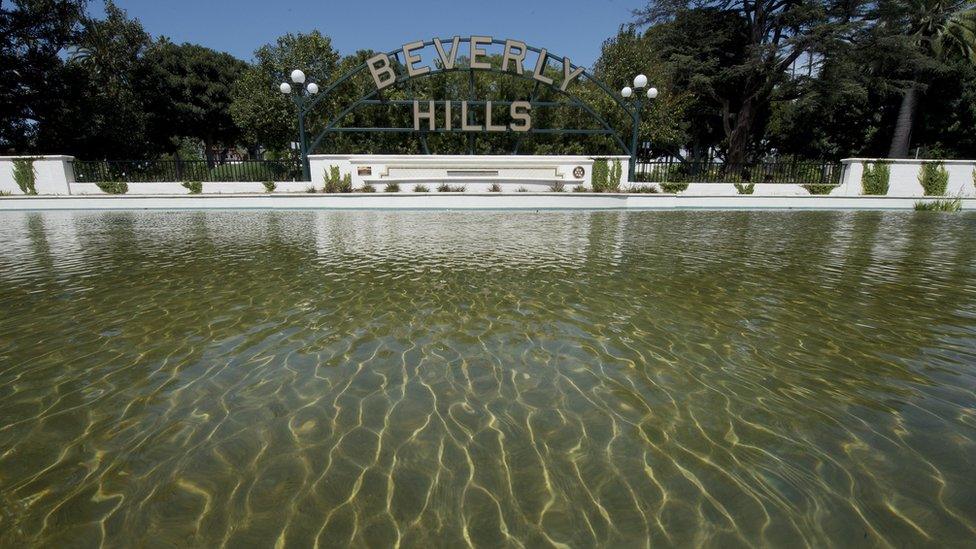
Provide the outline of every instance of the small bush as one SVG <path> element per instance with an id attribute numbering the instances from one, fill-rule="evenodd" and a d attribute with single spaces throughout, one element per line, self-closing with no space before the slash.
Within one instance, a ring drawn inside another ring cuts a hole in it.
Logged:
<path id="1" fill-rule="evenodd" d="M 271 193 L 275 191 L 276 187 L 276 186 L 275 182 L 271 180 L 263 181 L 263 185 L 267 193 Z"/>
<path id="2" fill-rule="evenodd" d="M 461 185 L 456 186 L 452 186 L 446 183 L 443 183 L 437 187 L 437 192 L 465 192 L 466 188 L 465 186 Z"/>
<path id="3" fill-rule="evenodd" d="M 617 160 L 610 165 L 606 189 L 609 192 L 619 192 L 621 183 L 622 173 L 622 165 L 621 161 Z"/>
<path id="4" fill-rule="evenodd" d="M 187 181 L 182 183 L 182 186 L 189 190 L 189 194 L 202 194 L 203 185 L 201 181 Z"/>
<path id="5" fill-rule="evenodd" d="M 364 183 L 363 187 L 360 190 L 360 192 L 365 193 L 374 193 L 376 189 L 373 185 L 368 183 Z"/>
<path id="6" fill-rule="evenodd" d="M 944 196 L 947 190 L 949 175 L 942 162 L 927 162 L 922 164 L 918 179 L 924 191 L 924 196 Z"/>
<path id="7" fill-rule="evenodd" d="M 118 182 L 110 181 L 104 182 L 95 182 L 99 189 L 108 194 L 126 194 L 128 191 L 128 183 L 121 181 Z"/>
<path id="8" fill-rule="evenodd" d="M 878 195 L 882 196 L 887 195 L 889 189 L 890 167 L 887 163 L 881 163 L 865 164 L 861 182 L 862 190 L 862 194 L 867 195 Z"/>
<path id="9" fill-rule="evenodd" d="M 808 184 L 806 185 L 802 185 L 803 188 L 807 190 L 809 194 L 814 195 L 826 195 L 830 193 L 837 185 L 821 184 Z"/>
<path id="10" fill-rule="evenodd" d="M 528 189 L 526 188 L 527 187 L 521 186 L 516 189 L 516 192 L 528 192 Z"/>
<path id="11" fill-rule="evenodd" d="M 629 188 L 626 192 L 637 194 L 655 194 L 660 191 L 653 185 L 634 185 Z"/>
<path id="12" fill-rule="evenodd" d="M 8 196 L 12 196 L 12 191 L 0 190 L 0 197 Z"/>
<path id="13" fill-rule="evenodd" d="M 572 191 L 577 193 L 588 192 L 589 190 L 586 186 L 582 185 L 577 185 L 573 187 Z"/>
<path id="14" fill-rule="evenodd" d="M 687 190 L 689 184 L 685 183 L 669 183 L 663 182 L 659 184 L 664 193 L 676 194 L 683 191 Z"/>
<path id="15" fill-rule="evenodd" d="M 735 183 L 734 185 L 736 189 L 738 194 L 743 195 L 750 195 L 754 193 L 755 188 L 755 184 L 747 184 Z"/>
<path id="16" fill-rule="evenodd" d="M 958 197 L 953 199 L 940 199 L 932 201 L 916 201 L 913 208 L 917 211 L 927 211 L 950 212 L 955 212 L 961 210 L 962 206 L 961 198 Z"/>
<path id="17" fill-rule="evenodd" d="M 314 188 L 314 185 L 306 188 L 305 191 L 306 193 L 313 194 L 317 192 L 315 186 Z"/>
<path id="18" fill-rule="evenodd" d="M 495 192 L 499 193 L 503 191 L 499 183 L 492 183 L 489 187 L 488 191 L 491 192 Z"/>
<path id="19" fill-rule="evenodd" d="M 550 192 L 564 192 L 565 188 L 565 183 L 561 180 L 554 180 L 549 186 Z"/>
<path id="20" fill-rule="evenodd" d="M 419 184 L 414 186 L 413 191 L 416 192 L 429 192 L 429 188 L 425 185 Z"/>
<path id="21" fill-rule="evenodd" d="M 13 176 L 15 181 L 22 192 L 26 195 L 37 195 L 36 186 L 36 171 L 34 167 L 34 158 L 26 158 L 24 159 L 15 159 L 13 162 Z"/>
<path id="22" fill-rule="evenodd" d="M 391 193 L 396 192 L 400 192 L 400 187 L 398 183 L 389 183 L 384 187 L 384 192 Z"/>
<path id="23" fill-rule="evenodd" d="M 591 176 L 591 180 L 593 192 L 604 192 L 608 191 L 608 182 L 610 175 L 610 169 L 608 163 L 605 159 L 599 159 L 594 161 Z"/>

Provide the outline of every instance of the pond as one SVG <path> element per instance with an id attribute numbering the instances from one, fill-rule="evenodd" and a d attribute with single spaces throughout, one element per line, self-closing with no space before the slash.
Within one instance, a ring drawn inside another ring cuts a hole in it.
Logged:
<path id="1" fill-rule="evenodd" d="M 976 534 L 976 214 L 860 212 L 585 212 L 76 211 L 0 213 L 0 546 L 137 545 L 437 546 L 854 545 L 964 545 Z"/>

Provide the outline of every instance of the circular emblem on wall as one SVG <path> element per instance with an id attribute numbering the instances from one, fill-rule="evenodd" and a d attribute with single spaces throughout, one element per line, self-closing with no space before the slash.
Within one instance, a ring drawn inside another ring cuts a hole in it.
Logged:
<path id="1" fill-rule="evenodd" d="M 573 172 L 573 176 L 577 179 L 581 179 L 585 176 L 585 171 L 583 167 L 582 166 L 578 166 L 574 168 Z"/>

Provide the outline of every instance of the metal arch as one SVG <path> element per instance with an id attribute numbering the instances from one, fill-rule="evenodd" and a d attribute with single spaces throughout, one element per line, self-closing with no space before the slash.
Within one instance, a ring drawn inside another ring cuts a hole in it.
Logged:
<path id="1" fill-rule="evenodd" d="M 494 68 L 486 69 L 475 69 L 470 67 L 448 69 L 432 67 L 432 70 L 422 75 L 398 77 L 391 86 L 397 86 L 414 79 L 452 72 L 488 72 L 515 77 L 541 84 L 538 80 L 526 75 Z M 606 120 L 576 96 L 552 84 L 546 84 L 549 88 L 572 99 L 570 105 L 582 108 L 596 121 L 606 128 L 622 149 L 632 156 L 635 152 L 623 142 L 617 131 L 612 128 Z M 318 103 L 326 98 L 330 92 L 369 68 L 367 63 L 363 62 L 343 75 L 306 103 L 300 114 L 304 118 Z M 578 79 L 585 79 L 594 84 L 609 97 L 635 121 L 637 118 L 636 108 L 629 105 L 608 88 L 603 82 L 597 79 L 585 68 L 570 63 L 569 67 L 571 71 L 582 69 Z M 318 134 L 307 150 L 312 152 L 319 145 L 326 134 L 335 129 L 336 124 L 349 113 L 356 110 L 365 101 L 379 94 L 379 90 L 374 89 L 361 97 L 332 119 L 323 131 Z M 389 57 L 399 60 L 403 53 L 403 47 L 385 53 Z M 526 45 L 525 50 L 541 55 L 544 48 Z M 549 59 L 562 59 L 546 49 L 546 61 L 544 66 L 548 66 Z M 490 43 L 494 45 L 505 45 L 508 40 L 493 38 Z M 433 46 L 435 39 L 422 41 L 421 49 Z M 471 36 L 464 37 L 459 36 L 458 47 L 463 43 L 470 43 Z M 441 43 L 453 41 L 453 36 L 449 38 L 437 38 Z M 451 55 L 457 59 L 457 52 L 452 51 Z"/>

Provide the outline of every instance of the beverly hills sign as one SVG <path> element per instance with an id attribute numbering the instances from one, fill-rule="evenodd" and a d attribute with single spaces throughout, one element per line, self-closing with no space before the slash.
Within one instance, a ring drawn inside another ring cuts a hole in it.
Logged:
<path id="1" fill-rule="evenodd" d="M 392 55 L 381 53 L 369 58 L 365 63 L 379 92 L 401 81 L 437 72 L 454 70 L 458 62 L 462 41 L 467 42 L 468 67 L 474 70 L 494 70 L 490 62 L 488 48 L 494 45 L 502 46 L 500 71 L 530 78 L 537 82 L 565 92 L 570 84 L 584 73 L 584 68 L 573 66 L 569 58 L 562 57 L 562 77 L 557 84 L 556 80 L 545 75 L 545 68 L 550 57 L 546 49 L 529 48 L 524 42 L 517 40 L 499 41 L 487 36 L 472 36 L 462 40 L 461 36 L 454 36 L 448 45 L 437 38 L 427 42 L 417 41 L 406 44 Z M 532 105 L 529 100 L 513 101 L 509 104 L 509 117 L 511 121 L 507 124 L 495 124 L 493 116 L 493 101 L 484 101 L 484 114 L 480 124 L 469 115 L 469 101 L 463 99 L 460 103 L 460 122 L 457 126 L 461 132 L 529 132 L 532 127 L 531 111 Z M 431 131 L 438 129 L 438 118 L 444 131 L 452 131 L 455 125 L 452 115 L 452 101 L 413 100 L 413 125 L 415 131 L 421 131 L 421 121 L 426 122 L 427 129 Z M 530 52 L 536 54 L 532 71 L 526 75 L 526 60 Z M 425 50 L 434 55 L 434 59 L 426 59 L 423 54 Z M 439 63 L 436 69 L 430 65 L 435 58 Z M 443 116 L 438 116 L 437 107 L 439 102 Z M 396 63 L 396 58 L 402 56 L 402 63 Z M 406 73 L 398 75 L 397 68 Z M 434 51 L 429 52 L 431 44 Z"/>

